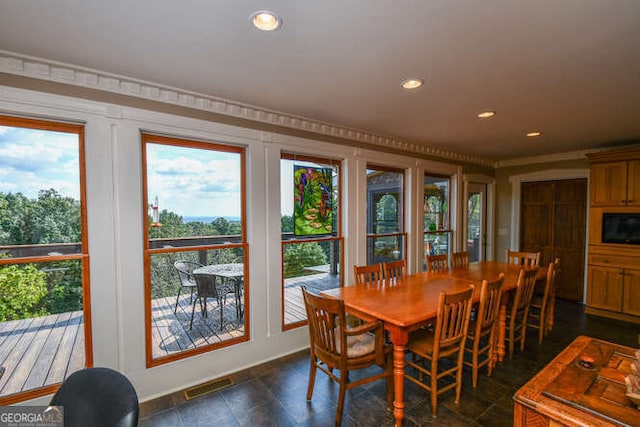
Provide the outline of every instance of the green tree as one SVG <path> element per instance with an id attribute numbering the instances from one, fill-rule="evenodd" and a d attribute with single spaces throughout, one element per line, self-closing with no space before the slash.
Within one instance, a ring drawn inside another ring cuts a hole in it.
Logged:
<path id="1" fill-rule="evenodd" d="M 322 265 L 327 263 L 327 258 L 325 253 L 321 246 L 316 242 L 305 242 L 305 243 L 285 245 L 284 260 L 285 267 L 284 272 L 285 278 L 296 277 L 304 274 L 305 273 L 304 269 L 309 266 Z"/>
<path id="2" fill-rule="evenodd" d="M 25 265 L 11 265 L 0 268 L 0 321 L 5 321 L 32 317 L 47 314 L 43 309 L 37 310 L 39 304 L 43 298 L 47 293 L 47 283 L 45 277 L 45 273 L 37 269 L 34 265 L 27 264 Z"/>
<path id="3" fill-rule="evenodd" d="M 293 233 L 294 231 L 294 223 L 293 216 L 290 216 L 284 215 L 282 216 L 281 217 L 281 232 L 284 233 L 289 233 L 287 232 Z"/>

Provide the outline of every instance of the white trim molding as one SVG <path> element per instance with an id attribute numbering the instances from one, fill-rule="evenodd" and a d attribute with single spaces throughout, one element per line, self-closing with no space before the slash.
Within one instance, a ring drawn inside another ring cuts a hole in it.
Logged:
<path id="1" fill-rule="evenodd" d="M 239 118 L 340 138 L 347 139 L 382 147 L 455 161 L 494 167 L 494 162 L 471 155 L 457 153 L 407 142 L 389 137 L 378 135 L 362 130 L 354 129 L 250 105 L 180 89 L 87 68 L 0 50 L 0 73 L 5 73 L 54 82 L 83 87 L 165 103 Z"/>
<path id="2" fill-rule="evenodd" d="M 519 246 L 520 212 L 521 188 L 521 183 L 526 182 L 562 180 L 584 178 L 589 179 L 589 169 L 557 169 L 553 170 L 540 171 L 510 176 L 509 181 L 512 185 L 511 210 L 511 231 L 510 250 L 518 250 Z"/>

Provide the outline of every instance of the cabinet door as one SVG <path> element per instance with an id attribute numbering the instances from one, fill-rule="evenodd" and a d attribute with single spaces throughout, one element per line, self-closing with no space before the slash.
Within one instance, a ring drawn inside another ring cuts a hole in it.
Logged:
<path id="1" fill-rule="evenodd" d="M 640 206 L 640 160 L 628 161 L 628 175 L 627 186 L 628 184 L 627 198 L 628 202 L 626 203 L 630 206 Z"/>
<path id="2" fill-rule="evenodd" d="M 588 280 L 587 303 L 591 307 L 614 311 L 622 311 L 623 284 L 623 270 L 618 268 L 606 267 L 591 265 L 588 268 Z"/>
<path id="3" fill-rule="evenodd" d="M 622 206 L 626 205 L 627 195 L 627 161 L 617 162 L 597 164 L 592 165 L 590 171 L 590 188 L 590 201 L 592 206 Z"/>
<path id="4" fill-rule="evenodd" d="M 624 271 L 624 287 L 623 310 L 624 313 L 640 316 L 640 270 L 627 270 Z"/>

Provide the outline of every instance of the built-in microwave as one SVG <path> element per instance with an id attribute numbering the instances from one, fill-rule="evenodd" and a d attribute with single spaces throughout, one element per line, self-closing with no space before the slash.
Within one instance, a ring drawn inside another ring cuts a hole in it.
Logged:
<path id="1" fill-rule="evenodd" d="M 629 244 L 640 245 L 640 213 L 603 213 L 602 220 L 602 243 Z"/>

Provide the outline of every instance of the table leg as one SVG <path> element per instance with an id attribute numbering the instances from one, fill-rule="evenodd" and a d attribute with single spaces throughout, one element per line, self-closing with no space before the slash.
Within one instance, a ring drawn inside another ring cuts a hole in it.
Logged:
<path id="1" fill-rule="evenodd" d="M 404 415 L 404 403 L 403 398 L 404 378 L 405 356 L 405 346 L 408 341 L 408 332 L 404 330 L 397 330 L 393 329 L 389 331 L 391 340 L 393 344 L 393 363 L 394 385 L 394 396 L 393 409 L 395 420 L 396 420 L 395 424 L 397 427 L 401 427 Z"/>

